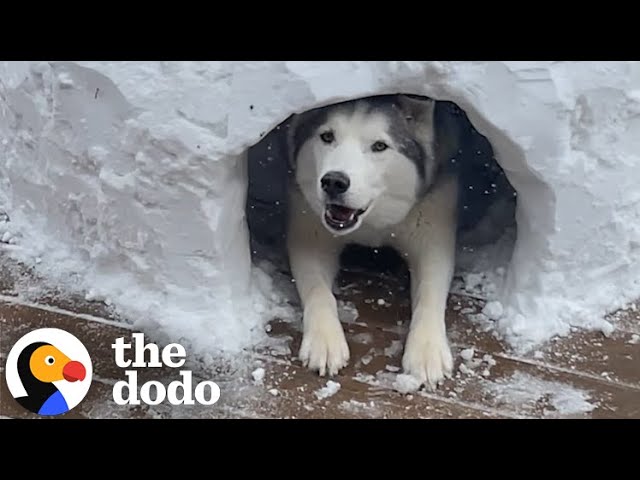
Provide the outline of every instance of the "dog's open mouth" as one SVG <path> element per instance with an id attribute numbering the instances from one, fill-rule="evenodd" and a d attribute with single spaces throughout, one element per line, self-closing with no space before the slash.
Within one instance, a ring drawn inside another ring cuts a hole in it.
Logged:
<path id="1" fill-rule="evenodd" d="M 330 227 L 336 230 L 342 230 L 350 228 L 357 223 L 359 216 L 363 214 L 367 209 L 352 209 L 341 205 L 331 204 L 326 204 L 324 216 L 327 223 Z"/>

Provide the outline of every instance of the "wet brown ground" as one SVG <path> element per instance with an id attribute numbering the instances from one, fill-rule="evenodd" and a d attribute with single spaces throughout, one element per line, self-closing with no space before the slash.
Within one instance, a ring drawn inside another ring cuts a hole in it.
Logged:
<path id="1" fill-rule="evenodd" d="M 494 337 L 469 320 L 469 314 L 482 310 L 483 301 L 459 295 L 450 295 L 447 319 L 456 365 L 455 376 L 434 392 L 404 392 L 394 384 L 400 365 L 409 314 L 409 300 L 403 282 L 371 274 L 345 272 L 340 279 L 342 300 L 352 302 L 358 310 L 357 319 L 345 319 L 343 323 L 351 351 L 351 364 L 332 380 L 341 387 L 332 395 L 322 399 L 321 390 L 329 381 L 303 369 L 295 357 L 301 338 L 297 324 L 273 320 L 269 336 L 279 340 L 284 349 L 266 349 L 252 359 L 244 370 L 213 362 L 192 365 L 195 380 L 212 379 L 220 384 L 220 401 L 212 407 L 118 406 L 112 400 L 112 389 L 115 382 L 124 378 L 122 371 L 115 365 L 111 345 L 116 337 L 131 338 L 132 330 L 111 322 L 101 304 L 52 296 L 33 303 L 18 300 L 19 289 L 9 274 L 3 276 L 0 286 L 0 350 L 2 373 L 0 384 L 0 416 L 12 418 L 36 418 L 19 406 L 9 393 L 4 374 L 4 364 L 8 353 L 15 341 L 30 330 L 43 327 L 60 327 L 76 335 L 87 347 L 92 357 L 94 376 L 89 395 L 64 418 L 239 418 L 528 418 L 640 418 L 640 312 L 631 310 L 615 313 L 611 320 L 616 328 L 608 337 L 599 332 L 575 332 L 568 337 L 555 339 L 538 350 L 525 355 L 513 355 Z M 175 369 L 141 369 L 139 380 L 158 379 L 167 383 L 178 378 Z M 254 382 L 251 373 L 259 365 L 266 371 L 262 382 Z M 464 360 L 459 353 L 473 347 L 473 358 Z"/>

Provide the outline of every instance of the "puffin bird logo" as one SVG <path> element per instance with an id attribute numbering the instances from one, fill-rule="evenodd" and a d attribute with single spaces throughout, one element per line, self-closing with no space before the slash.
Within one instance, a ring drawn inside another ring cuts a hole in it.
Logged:
<path id="1" fill-rule="evenodd" d="M 32 331 L 20 339 L 11 350 L 7 359 L 6 372 L 7 384 L 15 400 L 25 409 L 42 416 L 54 416 L 66 413 L 76 406 L 87 394 L 91 383 L 92 371 L 91 359 L 84 345 L 74 336 L 65 331 L 58 329 L 46 328 Z"/>
<path id="2" fill-rule="evenodd" d="M 42 415 L 58 415 L 69 411 L 69 407 L 63 395 L 53 382 L 65 380 L 70 382 L 81 381 L 86 377 L 86 370 L 82 363 L 72 360 L 57 348 L 49 343 L 41 342 L 35 342 L 26 347 L 21 353 L 18 359 L 18 372 L 28 396 L 16 399 L 22 406 L 35 413 Z"/>

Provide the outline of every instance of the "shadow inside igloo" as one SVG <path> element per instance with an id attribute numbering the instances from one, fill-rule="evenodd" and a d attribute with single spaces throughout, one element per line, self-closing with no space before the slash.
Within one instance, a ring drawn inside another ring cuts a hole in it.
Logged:
<path id="1" fill-rule="evenodd" d="M 451 102 L 444 102 L 458 113 L 457 117 L 467 132 L 456 156 L 448 161 L 458 164 L 460 184 L 456 271 L 451 291 L 474 297 L 486 299 L 495 296 L 501 288 L 515 244 L 517 228 L 515 216 L 517 196 L 504 171 L 496 159 L 490 141 L 476 130 L 463 110 Z M 290 279 L 286 247 L 286 232 L 288 207 L 288 185 L 292 174 L 287 157 L 286 133 L 291 119 L 287 118 L 248 150 L 248 184 L 246 214 L 250 236 L 252 262 L 268 266 L 269 271 Z M 406 291 L 410 279 L 407 264 L 399 253 L 389 247 L 373 248 L 350 245 L 341 254 L 341 276 L 347 273 L 365 274 L 368 280 L 377 276 L 404 285 L 401 291 Z M 295 298 L 294 290 L 289 281 L 283 294 Z M 291 298 L 294 304 L 298 299 Z"/>

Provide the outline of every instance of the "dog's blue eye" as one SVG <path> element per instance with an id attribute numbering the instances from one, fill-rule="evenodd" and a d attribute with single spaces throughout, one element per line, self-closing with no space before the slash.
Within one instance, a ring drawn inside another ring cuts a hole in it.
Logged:
<path id="1" fill-rule="evenodd" d="M 331 131 L 325 131 L 327 132 L 323 132 L 320 136 L 321 140 L 325 143 L 332 143 L 334 140 L 334 133 Z"/>
<path id="2" fill-rule="evenodd" d="M 381 152 L 387 149 L 388 147 L 388 145 L 384 142 L 380 141 L 376 141 L 371 147 L 374 152 Z"/>

